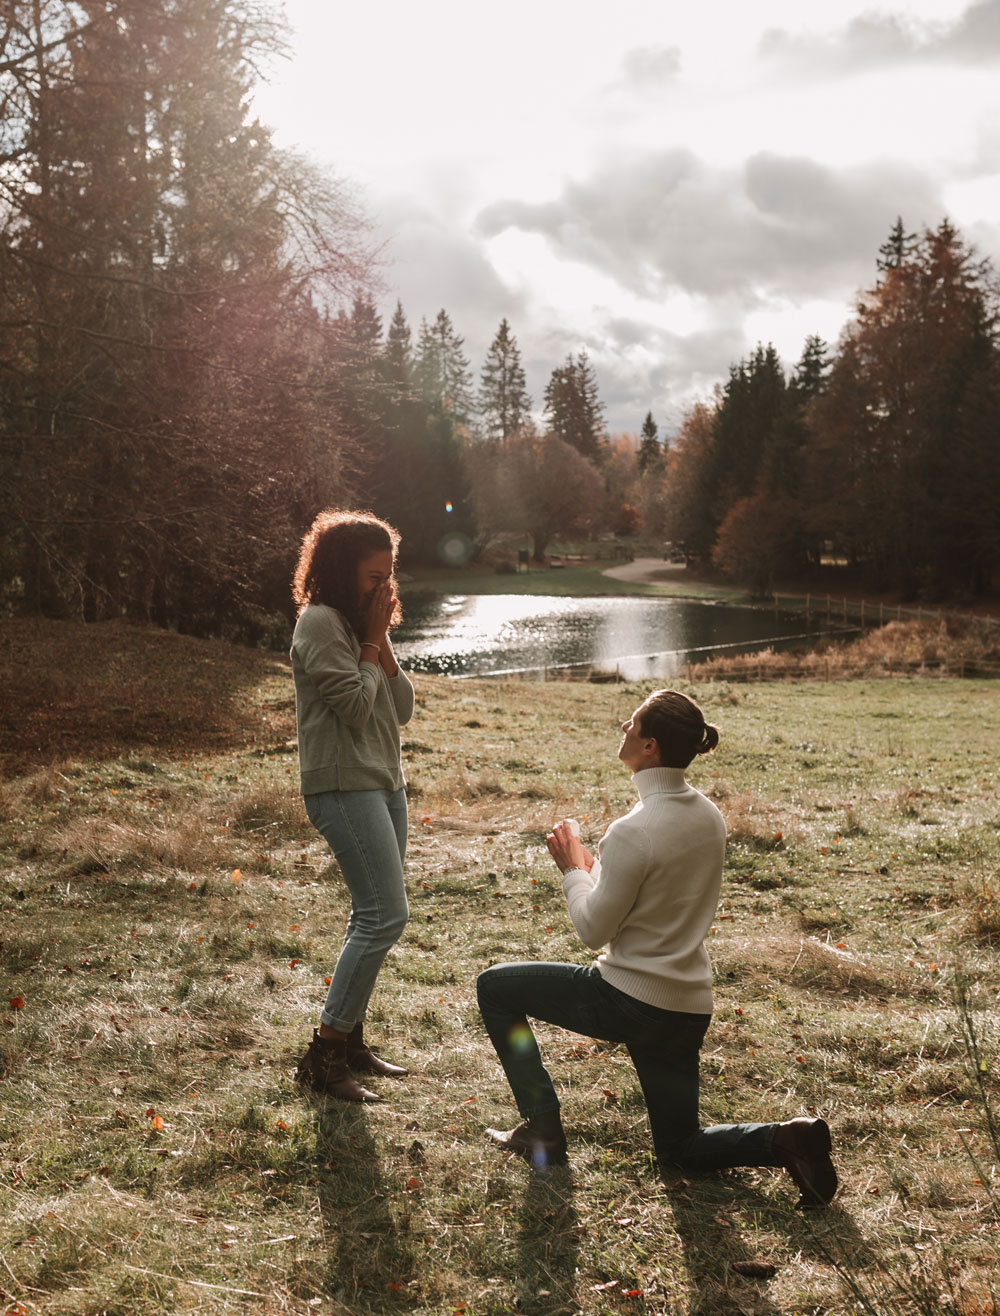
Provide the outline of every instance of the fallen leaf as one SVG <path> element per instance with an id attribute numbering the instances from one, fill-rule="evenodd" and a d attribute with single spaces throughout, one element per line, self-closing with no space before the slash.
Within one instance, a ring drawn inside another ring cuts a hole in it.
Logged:
<path id="1" fill-rule="evenodd" d="M 772 1278 L 778 1269 L 774 1264 L 760 1261 L 747 1260 L 745 1261 L 737 1261 L 732 1264 L 732 1269 L 737 1273 L 744 1276 L 756 1278 Z"/>

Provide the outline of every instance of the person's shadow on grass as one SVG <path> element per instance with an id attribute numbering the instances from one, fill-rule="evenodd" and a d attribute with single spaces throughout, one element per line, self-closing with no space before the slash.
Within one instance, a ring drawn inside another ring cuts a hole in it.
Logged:
<path id="1" fill-rule="evenodd" d="M 398 1193 L 385 1180 L 367 1110 L 361 1105 L 330 1101 L 318 1106 L 316 1152 L 319 1199 L 330 1253 L 324 1289 L 352 1311 L 362 1308 L 365 1312 L 398 1311 L 405 1301 L 408 1282 L 415 1276 L 416 1260 L 408 1230 L 408 1222 L 394 1217 L 392 1205 L 400 1203 Z"/>
<path id="2" fill-rule="evenodd" d="M 551 1316 L 555 1313 L 579 1311 L 579 1303 L 574 1299 L 579 1245 L 578 1221 L 572 1200 L 574 1188 L 572 1172 L 568 1166 L 558 1166 L 540 1175 L 530 1171 L 518 1217 L 517 1259 L 518 1289 L 518 1310 L 525 1316 Z"/>
<path id="3" fill-rule="evenodd" d="M 768 1245 L 770 1235 L 785 1236 L 792 1251 L 804 1253 L 845 1275 L 862 1268 L 871 1260 L 870 1253 L 851 1216 L 835 1203 L 822 1210 L 801 1212 L 790 1197 L 786 1203 L 737 1178 L 710 1175 L 686 1178 L 679 1172 L 663 1172 L 663 1192 L 672 1209 L 675 1228 L 681 1243 L 691 1293 L 690 1316 L 780 1316 L 766 1289 L 769 1282 L 781 1269 L 782 1261 Z M 760 1230 L 761 1241 L 755 1246 L 750 1230 Z"/>

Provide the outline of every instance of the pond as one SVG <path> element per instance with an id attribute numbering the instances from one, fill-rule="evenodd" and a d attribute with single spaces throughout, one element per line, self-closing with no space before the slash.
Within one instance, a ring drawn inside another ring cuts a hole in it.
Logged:
<path id="1" fill-rule="evenodd" d="M 553 669 L 575 669 L 583 676 L 592 669 L 617 673 L 626 680 L 675 676 L 688 663 L 722 653 L 736 653 L 769 647 L 777 650 L 812 646 L 822 634 L 831 632 L 818 618 L 763 609 L 677 599 L 629 596 L 569 598 L 544 596 L 456 594 L 408 600 L 404 597 L 405 622 L 393 635 L 399 660 L 406 669 L 458 676 L 519 674 L 543 679 Z"/>

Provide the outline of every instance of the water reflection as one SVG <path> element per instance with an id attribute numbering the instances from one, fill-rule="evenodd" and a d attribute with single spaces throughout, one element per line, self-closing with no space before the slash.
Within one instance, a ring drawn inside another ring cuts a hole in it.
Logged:
<path id="1" fill-rule="evenodd" d="M 577 665 L 618 671 L 624 679 L 674 676 L 688 663 L 725 650 L 735 652 L 768 646 L 778 649 L 809 645 L 822 630 L 815 617 L 810 627 L 802 615 L 685 600 L 641 597 L 581 598 L 511 595 L 468 596 L 450 595 L 427 600 L 404 600 L 406 620 L 395 636 L 396 651 L 406 669 L 456 675 L 492 675 Z"/>

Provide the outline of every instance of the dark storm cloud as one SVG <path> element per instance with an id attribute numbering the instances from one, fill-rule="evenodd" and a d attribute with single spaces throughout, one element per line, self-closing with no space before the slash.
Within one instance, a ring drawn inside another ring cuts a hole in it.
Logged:
<path id="1" fill-rule="evenodd" d="M 759 303 L 761 295 L 777 293 L 790 298 L 822 296 L 868 277 L 878 248 L 898 214 L 910 225 L 937 223 L 944 211 L 931 180 L 907 167 L 889 162 L 836 170 L 804 158 L 757 153 L 740 168 L 725 171 L 709 167 L 689 152 L 680 150 L 637 156 L 605 165 L 586 179 L 567 182 L 560 196 L 538 205 L 508 199 L 489 206 L 479 215 L 478 230 L 488 237 L 513 228 L 543 236 L 557 255 L 592 266 L 635 294 L 656 299 L 678 289 L 699 297 L 736 299 L 748 310 Z"/>
<path id="2" fill-rule="evenodd" d="M 901 14 L 876 12 L 860 15 L 841 30 L 827 37 L 779 29 L 768 29 L 761 38 L 758 50 L 763 57 L 802 76 L 852 74 L 879 67 L 935 62 L 982 65 L 1000 61 L 1000 0 L 977 0 L 953 24 L 917 24 Z"/>

